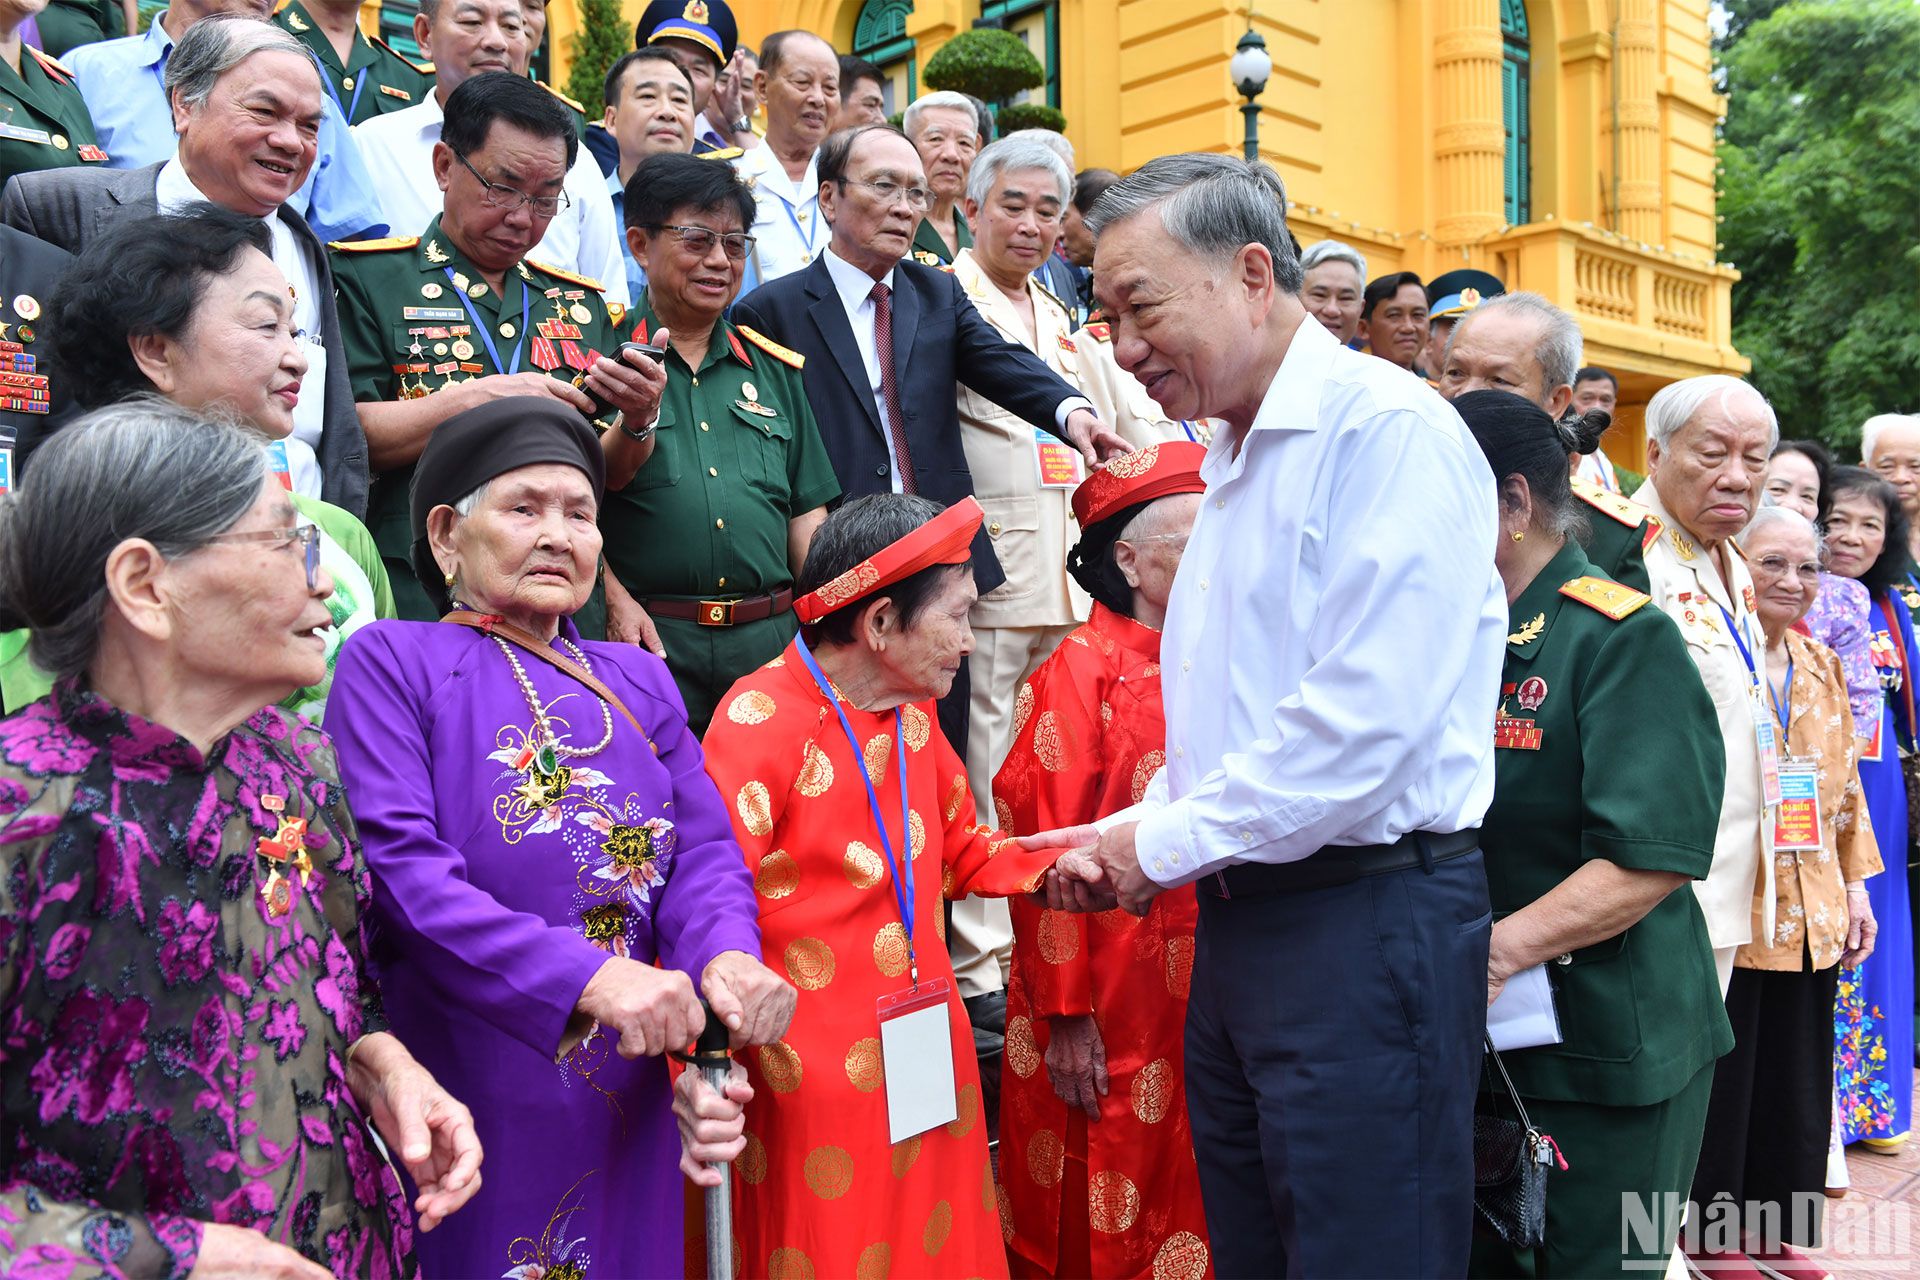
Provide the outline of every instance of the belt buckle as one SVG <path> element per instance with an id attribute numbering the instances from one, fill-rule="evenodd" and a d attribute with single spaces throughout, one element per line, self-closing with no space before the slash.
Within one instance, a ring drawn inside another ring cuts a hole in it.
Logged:
<path id="1" fill-rule="evenodd" d="M 731 627 L 734 623 L 735 601 L 705 600 L 700 602 L 699 625 L 711 627 Z"/>

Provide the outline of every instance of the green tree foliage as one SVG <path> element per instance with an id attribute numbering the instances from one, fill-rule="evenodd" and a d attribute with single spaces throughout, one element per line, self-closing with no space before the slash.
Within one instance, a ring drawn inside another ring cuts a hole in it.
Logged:
<path id="1" fill-rule="evenodd" d="M 1064 114 L 1056 108 L 1044 103 L 1017 103 L 999 107 L 996 111 L 996 124 L 1002 136 L 1021 129 L 1036 128 L 1065 132 L 1066 120 Z"/>
<path id="2" fill-rule="evenodd" d="M 1794 0 L 1749 27 L 1725 52 L 1732 95 L 1720 150 L 1723 257 L 1744 273 L 1733 294 L 1734 344 L 1753 361 L 1752 381 L 1775 403 L 1785 435 L 1817 435 L 1844 449 L 1857 441 L 1859 424 L 1872 413 L 1920 409 L 1920 165 L 1920 7 L 1911 0 Z"/>
<path id="3" fill-rule="evenodd" d="M 614 62 L 632 47 L 633 32 L 630 22 L 624 17 L 620 0 L 575 0 L 582 24 L 571 38 L 571 57 L 566 92 L 583 105 L 589 122 L 600 120 L 604 113 L 603 97 L 605 77 Z"/>
<path id="4" fill-rule="evenodd" d="M 1004 30 L 980 27 L 955 35 L 929 59 L 921 78 L 932 89 L 970 93 L 990 103 L 1003 101 L 1023 90 L 1039 87 L 1046 81 L 1043 67 L 1019 36 Z"/>

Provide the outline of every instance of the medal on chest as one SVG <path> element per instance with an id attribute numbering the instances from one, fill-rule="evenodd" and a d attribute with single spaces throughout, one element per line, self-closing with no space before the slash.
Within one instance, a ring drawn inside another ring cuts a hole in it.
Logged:
<path id="1" fill-rule="evenodd" d="M 1547 681 L 1538 676 L 1532 676 L 1523 681 L 1503 685 L 1501 707 L 1495 718 L 1495 747 L 1502 749 L 1541 750 L 1543 733 L 1531 716 L 1544 702 L 1548 693 Z M 1516 716 L 1507 711 L 1506 704 L 1510 697 L 1528 716 Z"/>
<path id="2" fill-rule="evenodd" d="M 261 836 L 257 842 L 257 853 L 269 864 L 269 875 L 261 890 L 266 910 L 271 917 L 282 918 L 290 913 L 292 905 L 291 875 L 298 874 L 302 889 L 309 884 L 313 869 L 310 856 L 305 844 L 307 825 L 305 818 L 285 816 L 285 798 L 268 793 L 260 798 L 261 807 L 277 816 L 277 827 L 274 836 Z M 282 867 L 288 872 L 283 876 Z"/>

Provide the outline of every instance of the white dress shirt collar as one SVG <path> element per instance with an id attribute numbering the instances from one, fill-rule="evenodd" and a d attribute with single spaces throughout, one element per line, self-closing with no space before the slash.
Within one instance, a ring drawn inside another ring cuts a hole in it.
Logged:
<path id="1" fill-rule="evenodd" d="M 891 268 L 881 280 L 877 281 L 864 270 L 846 261 L 829 245 L 823 254 L 830 277 L 847 313 L 851 317 L 869 298 L 875 283 L 885 283 L 891 291 L 894 287 L 897 267 Z"/>

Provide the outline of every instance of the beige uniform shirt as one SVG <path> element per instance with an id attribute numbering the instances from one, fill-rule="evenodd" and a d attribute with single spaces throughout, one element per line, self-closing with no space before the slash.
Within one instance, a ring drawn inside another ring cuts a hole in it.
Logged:
<path id="1" fill-rule="evenodd" d="M 1730 540 L 1724 547 L 1731 580 L 1723 582 L 1713 554 L 1702 548 L 1664 506 L 1651 481 L 1636 495 L 1661 522 L 1661 536 L 1644 552 L 1654 602 L 1677 623 L 1715 706 L 1727 755 L 1726 778 L 1710 875 L 1693 886 L 1705 916 L 1712 945 L 1719 950 L 1750 942 L 1757 922 L 1764 938 L 1773 935 L 1775 902 L 1771 853 L 1772 816 L 1764 802 L 1755 716 L 1770 713 L 1756 696 L 1755 678 L 1725 622 L 1730 613 L 1757 664 L 1764 664 L 1764 635 L 1753 609 L 1754 593 L 1743 556 Z M 1648 749 L 1658 750 L 1658 726 L 1649 726 Z"/>

